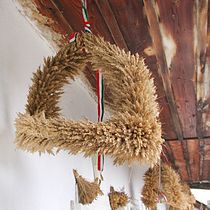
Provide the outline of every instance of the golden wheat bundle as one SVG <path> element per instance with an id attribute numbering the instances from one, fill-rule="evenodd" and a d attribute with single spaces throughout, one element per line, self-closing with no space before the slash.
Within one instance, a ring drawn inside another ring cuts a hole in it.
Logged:
<path id="1" fill-rule="evenodd" d="M 144 185 L 142 191 L 142 197 L 141 199 L 145 206 L 151 209 L 156 209 L 158 195 L 159 185 L 159 177 L 158 179 L 159 168 L 156 166 L 152 168 L 149 168 L 147 172 L 145 173 L 144 178 Z"/>
<path id="2" fill-rule="evenodd" d="M 180 208 L 172 207 L 174 206 L 169 206 L 169 210 L 192 210 L 196 209 L 194 207 L 194 205 L 196 201 L 193 194 L 192 194 L 190 189 L 188 185 L 186 183 L 182 183 L 181 186 L 182 187 L 182 191 L 184 194 L 186 202 L 187 203 L 185 207 Z"/>
<path id="3" fill-rule="evenodd" d="M 43 69 L 39 68 L 32 78 L 33 83 L 30 89 L 26 109 L 26 113 L 20 114 L 16 120 L 16 143 L 18 147 L 31 152 L 51 152 L 55 147 L 59 150 L 66 150 L 72 154 L 82 153 L 86 156 L 90 156 L 98 152 L 102 154 L 113 156 L 115 163 L 122 164 L 126 162 L 130 163 L 134 161 L 146 162 L 152 165 L 156 164 L 159 159 L 163 141 L 161 137 L 161 126 L 159 120 L 159 109 L 156 100 L 156 92 L 153 80 L 149 71 L 144 63 L 144 59 L 137 55 L 131 55 L 130 52 L 126 53 L 117 47 L 92 34 L 83 34 L 78 34 L 76 42 L 65 46 L 54 57 L 45 59 Z M 112 103 L 108 105 L 112 111 L 112 116 L 109 120 L 99 123 L 95 123 L 87 121 L 78 121 L 68 120 L 61 116 L 59 112 L 58 102 L 63 92 L 63 86 L 82 72 L 87 62 L 92 62 L 93 69 L 101 69 L 105 79 L 105 82 L 109 87 L 111 91 Z"/>
<path id="4" fill-rule="evenodd" d="M 79 202 L 80 203 L 84 205 L 86 204 L 90 204 L 96 199 L 98 195 L 103 195 L 102 191 L 100 189 L 100 185 L 97 178 L 94 182 L 90 182 L 85 179 L 81 176 L 80 176 L 76 170 L 73 170 L 73 172 L 76 182 L 78 190 Z"/>
<path id="5" fill-rule="evenodd" d="M 116 191 L 113 189 L 115 188 L 111 186 L 110 189 L 110 193 L 108 194 L 109 198 L 110 205 L 112 210 L 115 210 L 121 207 L 125 207 L 127 205 L 128 201 L 128 196 L 124 193 L 126 192 L 122 192 Z"/>
<path id="6" fill-rule="evenodd" d="M 196 200 L 190 189 L 190 188 L 186 183 L 182 183 L 182 190 L 185 195 L 186 199 L 187 203 L 188 201 L 188 205 L 186 209 L 187 210 L 194 210 L 194 205 L 196 202 Z"/>
<path id="7" fill-rule="evenodd" d="M 150 208 L 154 208 L 156 206 L 157 202 L 158 195 L 160 190 L 160 185 L 159 181 L 161 175 L 161 185 L 162 191 L 166 197 L 166 203 L 171 206 L 175 208 L 185 209 L 189 206 L 188 201 L 183 191 L 183 187 L 179 176 L 171 167 L 165 164 L 163 164 L 161 168 L 161 173 L 159 173 L 159 165 L 154 166 L 156 167 L 151 168 L 145 173 L 144 180 L 145 183 L 142 192 L 142 200 L 146 206 Z"/>

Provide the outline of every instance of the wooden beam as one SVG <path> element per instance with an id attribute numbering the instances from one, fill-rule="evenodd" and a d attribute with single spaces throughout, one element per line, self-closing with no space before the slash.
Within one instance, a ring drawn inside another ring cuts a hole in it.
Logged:
<path id="1" fill-rule="evenodd" d="M 198 209 L 209 210 L 210 208 L 209 208 L 204 204 L 196 200 L 195 207 Z"/>
<path id="2" fill-rule="evenodd" d="M 186 141 L 186 143 L 188 148 L 189 156 L 189 162 L 191 170 L 192 176 L 192 181 L 199 181 L 201 180 L 199 175 L 200 167 L 200 153 L 199 155 L 200 147 L 200 140 L 190 140 Z"/>
<path id="3" fill-rule="evenodd" d="M 204 159 L 203 169 L 204 167 L 203 171 L 203 175 L 202 180 L 210 180 L 210 159 L 206 160 L 205 156 Z M 206 149 L 206 146 L 205 147 Z"/>
<path id="4" fill-rule="evenodd" d="M 176 168 L 177 168 L 180 175 L 182 179 L 182 180 L 186 181 L 190 181 L 191 180 L 188 173 L 186 165 L 186 161 L 184 155 L 182 144 L 182 141 L 178 140 L 176 142 L 174 141 L 167 142 L 168 146 L 169 144 L 174 158 Z M 189 163 L 188 164 L 189 166 Z"/>
<path id="5" fill-rule="evenodd" d="M 52 7 L 48 8 L 51 10 L 52 9 L 54 16 L 54 17 L 58 16 L 58 22 L 60 23 L 64 23 L 62 24 L 66 26 L 65 27 L 67 30 L 68 34 L 73 33 L 74 31 L 74 29 L 72 27 L 66 19 L 63 14 L 59 9 L 56 4 L 55 4 L 53 0 L 49 0 L 50 4 L 51 2 Z M 44 1 L 45 3 L 46 5 L 46 1 Z"/>
<path id="6" fill-rule="evenodd" d="M 151 0 L 144 0 L 145 9 L 149 24 L 150 28 L 150 33 L 153 40 L 153 45 L 155 49 L 156 56 L 158 61 L 159 67 L 158 69 L 162 79 L 167 99 L 170 109 L 175 129 L 177 136 L 178 139 L 182 141 L 184 139 L 183 135 L 182 128 L 177 109 L 173 94 L 170 78 L 169 71 L 167 64 L 163 43 L 162 37 L 157 14 L 156 14 L 154 2 Z M 187 164 L 186 165 L 187 172 L 190 180 L 192 179 L 191 172 L 189 164 L 189 158 L 188 149 L 186 143 L 187 142 L 182 142 L 182 148 L 184 156 L 184 158 Z"/>
<path id="7" fill-rule="evenodd" d="M 191 137 L 193 138 L 188 137 L 190 138 L 185 138 L 183 139 L 184 141 L 197 140 L 199 141 L 200 139 L 197 137 Z M 201 139 L 205 141 L 206 140 L 210 140 L 210 136 L 206 136 Z M 178 141 L 178 139 L 165 139 L 165 140 L 170 142 L 171 141 Z"/>
<path id="8" fill-rule="evenodd" d="M 49 17 L 52 21 L 51 26 L 55 31 L 60 33 L 63 35 L 69 34 L 73 32 L 74 31 L 72 27 L 69 24 L 65 18 L 62 13 L 59 9 L 54 3 L 52 0 L 44 0 L 46 1 L 38 0 L 34 0 L 35 3 L 37 8 L 40 12 L 43 15 Z"/>
<path id="9" fill-rule="evenodd" d="M 208 11 L 208 0 L 201 0 L 199 1 L 195 1 L 195 36 L 194 40 L 195 44 L 195 62 L 196 82 L 196 86 L 197 108 L 197 127 L 196 129 L 198 138 L 202 139 L 204 135 L 204 124 L 203 119 L 205 95 L 204 73 L 206 70 L 206 59 L 207 43 L 208 43 L 207 39 Z"/>
<path id="10" fill-rule="evenodd" d="M 210 182 L 197 182 L 193 183 L 189 183 L 187 184 L 191 187 L 189 188 L 200 189 L 210 189 Z"/>
<path id="11" fill-rule="evenodd" d="M 208 0 L 202 0 L 198 1 L 195 1 L 195 41 L 194 39 L 195 45 L 195 61 L 196 83 L 196 90 L 197 106 L 196 123 L 196 127 L 197 137 L 201 140 L 200 143 L 200 147 L 199 151 L 200 157 L 200 169 L 199 173 L 200 177 L 200 180 L 202 180 L 204 171 L 204 153 L 205 141 L 203 140 L 205 128 L 204 124 L 204 114 L 205 94 L 204 74 L 206 70 L 206 64 L 207 58 L 206 60 L 207 42 L 208 38 L 207 36 L 208 30 L 207 32 L 208 20 Z"/>
<path id="12" fill-rule="evenodd" d="M 202 180 L 210 180 L 210 139 L 207 141 L 205 141 L 205 145 L 203 149 L 204 151 L 204 156 L 203 169 Z"/>
<path id="13" fill-rule="evenodd" d="M 174 96 L 176 103 L 183 134 L 184 137 L 192 137 L 197 136 L 196 131 L 196 92 L 195 88 L 194 57 L 194 1 L 190 0 L 178 1 L 170 0 L 164 1 L 160 0 L 156 0 L 155 6 L 160 22 L 161 33 L 164 43 L 165 51 L 167 55 L 167 63 L 170 70 L 170 78 Z"/>
<path id="14" fill-rule="evenodd" d="M 163 43 L 160 30 L 159 23 L 157 15 L 155 11 L 154 5 L 151 0 L 144 0 L 145 9 L 150 28 L 149 28 L 151 36 L 153 40 L 153 45 L 155 49 L 155 52 L 159 66 L 158 71 L 162 79 L 164 88 L 166 94 L 168 105 L 169 105 L 172 118 L 177 137 L 179 140 L 183 140 L 183 136 L 182 129 L 180 121 L 177 110 L 176 104 L 174 98 L 170 80 L 170 77 L 163 45 Z"/>
<path id="15" fill-rule="evenodd" d="M 106 24 L 109 30 L 116 45 L 117 45 L 121 48 L 126 50 L 127 51 L 129 50 L 124 38 L 121 31 L 120 30 L 118 23 L 114 15 L 111 7 L 110 6 L 109 1 L 105 0 L 101 1 L 95 0 L 95 2 L 100 12 L 102 17 L 103 17 Z"/>

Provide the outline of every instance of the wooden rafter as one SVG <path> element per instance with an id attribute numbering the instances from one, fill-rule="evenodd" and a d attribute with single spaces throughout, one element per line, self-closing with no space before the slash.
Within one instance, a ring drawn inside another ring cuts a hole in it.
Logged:
<path id="1" fill-rule="evenodd" d="M 190 182 L 187 184 L 191 187 L 189 188 L 202 189 L 210 189 L 210 181 L 206 180 L 206 181 L 194 182 Z"/>
<path id="2" fill-rule="evenodd" d="M 196 207 L 198 209 L 209 210 L 210 208 L 209 208 L 204 204 L 196 200 L 195 208 Z"/>
<path id="3" fill-rule="evenodd" d="M 117 21 L 110 6 L 109 1 L 106 0 L 102 1 L 95 0 L 95 2 L 105 21 L 107 26 L 108 27 L 113 39 L 115 43 L 116 44 L 121 48 L 126 49 L 124 50 L 128 51 L 128 47 L 121 32 Z"/>
<path id="4" fill-rule="evenodd" d="M 170 78 L 169 71 L 167 64 L 162 38 L 157 14 L 156 13 L 154 3 L 150 0 L 144 0 L 145 9 L 149 24 L 150 28 L 150 33 L 153 40 L 153 44 L 155 49 L 156 55 L 158 61 L 159 67 L 159 73 L 161 76 L 163 82 L 164 88 L 169 106 L 170 107 L 171 115 L 173 120 L 174 126 L 177 136 L 177 138 L 182 141 L 182 145 L 184 157 L 187 163 L 186 165 L 187 172 L 190 180 L 191 179 L 191 172 L 189 164 L 189 159 L 188 149 L 186 143 L 181 140 L 185 139 L 183 138 L 182 128 L 177 109 L 173 94 Z"/>
<path id="5" fill-rule="evenodd" d="M 167 68 L 167 63 L 164 50 L 163 45 L 158 19 L 154 6 L 151 0 L 144 0 L 145 9 L 149 24 L 150 28 L 149 28 L 151 36 L 153 40 L 153 45 L 155 49 L 155 53 L 158 61 L 159 66 L 158 71 L 162 79 L 167 99 L 170 109 L 176 134 L 179 140 L 183 140 L 183 136 L 182 129 L 175 102 L 173 95 L 169 73 L 168 66 Z"/>
<path id="6" fill-rule="evenodd" d="M 54 24 L 51 26 L 56 28 L 54 28 L 55 31 L 60 33 L 64 35 L 69 34 L 70 34 L 74 31 L 71 25 L 69 25 L 69 24 L 65 18 L 62 13 L 53 1 L 54 0 L 44 0 L 46 1 L 38 0 L 34 0 L 35 3 L 39 11 L 44 15 L 50 18 L 54 21 Z"/>
<path id="7" fill-rule="evenodd" d="M 196 66 L 195 64 L 196 80 L 196 96 L 197 100 L 196 129 L 198 139 L 200 139 L 199 151 L 200 157 L 200 164 L 199 171 L 200 179 L 201 181 L 203 176 L 204 170 L 204 153 L 205 141 L 201 139 L 205 138 L 204 137 L 205 126 L 203 113 L 204 113 L 205 94 L 204 73 L 206 70 L 206 63 L 207 59 L 206 58 L 207 44 L 208 22 L 208 0 L 203 0 L 199 1 L 195 1 L 195 23 L 196 27 L 195 32 L 195 60 Z"/>
<path id="8" fill-rule="evenodd" d="M 182 139 L 185 141 L 192 140 L 201 140 L 197 137 L 193 137 L 191 138 L 186 138 Z M 201 139 L 205 140 L 209 140 L 210 138 L 210 136 L 206 136 Z M 165 140 L 170 142 L 171 141 L 176 141 L 179 139 L 167 139 Z"/>

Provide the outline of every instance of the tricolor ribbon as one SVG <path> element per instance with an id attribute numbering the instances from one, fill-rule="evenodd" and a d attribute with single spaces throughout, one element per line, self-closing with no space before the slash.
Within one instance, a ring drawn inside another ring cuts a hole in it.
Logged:
<path id="1" fill-rule="evenodd" d="M 93 32 L 91 30 L 90 24 L 88 20 L 89 19 L 87 9 L 87 4 L 86 0 L 82 0 L 82 11 L 84 26 L 84 31 L 89 33 Z"/>
<path id="2" fill-rule="evenodd" d="M 96 90 L 98 105 L 98 123 L 102 122 L 103 121 L 104 113 L 104 81 L 103 76 L 100 71 L 101 70 L 97 70 L 96 73 Z M 93 164 L 94 178 L 98 178 L 101 180 L 103 179 L 102 174 L 104 167 L 104 155 L 100 154 L 100 152 L 97 153 L 97 154 L 93 156 L 92 160 Z"/>
<path id="3" fill-rule="evenodd" d="M 104 113 L 104 82 L 103 75 L 99 72 L 101 71 L 97 70 L 96 75 L 96 80 L 97 84 L 96 87 L 97 91 L 98 103 L 98 122 L 102 122 L 103 121 Z"/>
<path id="4" fill-rule="evenodd" d="M 70 43 L 76 42 L 77 32 L 75 32 L 71 34 L 69 40 Z"/>
<path id="5" fill-rule="evenodd" d="M 98 69 L 96 72 L 96 80 L 97 84 L 96 86 L 98 101 L 98 121 L 99 123 L 102 122 L 104 114 L 104 83 L 103 76 Z M 99 151 L 92 159 L 94 172 L 94 177 L 97 178 L 102 179 L 102 173 L 104 166 L 104 155 L 101 155 Z M 87 10 L 87 4 L 86 0 L 81 0 L 82 4 L 82 11 L 84 26 L 84 31 L 90 33 L 92 33 L 91 28 L 89 21 L 89 18 Z"/>
<path id="6" fill-rule="evenodd" d="M 99 123 L 103 121 L 104 113 L 104 81 L 103 76 L 100 72 L 100 70 L 97 70 L 96 75 L 96 80 L 97 84 L 96 87 L 97 91 L 98 105 L 98 121 Z M 98 154 L 97 167 L 98 171 L 102 172 L 104 167 L 104 155 L 101 155 L 99 152 Z"/>

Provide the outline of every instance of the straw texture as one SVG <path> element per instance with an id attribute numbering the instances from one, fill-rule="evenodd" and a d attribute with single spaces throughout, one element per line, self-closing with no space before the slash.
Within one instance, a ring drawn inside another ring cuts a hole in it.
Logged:
<path id="1" fill-rule="evenodd" d="M 122 164 L 126 162 L 130 163 L 134 161 L 145 162 L 151 165 L 156 164 L 159 159 L 163 141 L 161 137 L 161 126 L 159 120 L 159 109 L 156 100 L 156 92 L 153 80 L 149 71 L 144 63 L 144 59 L 136 55 L 132 55 L 121 50 L 116 46 L 104 41 L 103 39 L 92 34 L 86 34 L 82 33 L 77 36 L 77 42 L 65 46 L 59 51 L 55 57 L 45 59 L 43 69 L 39 68 L 34 75 L 32 81 L 34 82 L 30 88 L 26 108 L 26 113 L 17 115 L 16 124 L 16 143 L 18 147 L 31 152 L 52 152 L 53 148 L 60 150 L 66 150 L 73 154 L 84 153 L 85 156 L 90 156 L 98 152 L 113 157 L 115 163 Z M 105 78 L 105 82 L 112 91 L 110 94 L 114 103 L 108 105 L 112 110 L 112 115 L 111 119 L 97 124 L 87 121 L 76 121 L 68 120 L 61 116 L 59 110 L 58 102 L 63 91 L 63 86 L 81 73 L 87 62 L 91 62 L 94 69 L 101 69 Z"/>

